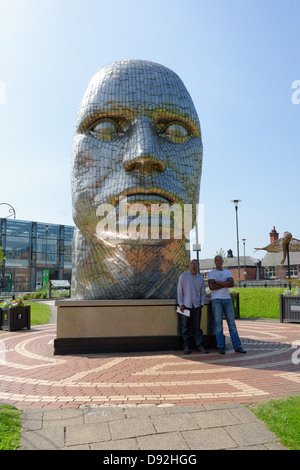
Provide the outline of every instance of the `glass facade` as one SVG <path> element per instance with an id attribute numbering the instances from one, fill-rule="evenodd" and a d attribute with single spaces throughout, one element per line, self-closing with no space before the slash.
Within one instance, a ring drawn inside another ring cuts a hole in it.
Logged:
<path id="1" fill-rule="evenodd" d="M 72 242 L 74 227 L 63 225 L 50 224 L 12 219 L 0 218 L 0 245 L 4 253 L 5 258 L 2 263 L 0 281 L 0 291 L 14 291 L 31 292 L 42 287 L 43 277 L 43 271 L 49 271 L 49 280 L 67 280 L 71 281 L 72 259 Z"/>

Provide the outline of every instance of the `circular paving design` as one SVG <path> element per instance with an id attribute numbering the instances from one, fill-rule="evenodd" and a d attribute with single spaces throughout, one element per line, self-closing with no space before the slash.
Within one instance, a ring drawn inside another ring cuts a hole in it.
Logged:
<path id="1" fill-rule="evenodd" d="M 56 324 L 34 326 L 29 330 L 22 330 L 14 332 L 0 331 L 0 403 L 7 403 L 19 407 L 57 408 L 127 404 L 171 404 L 182 405 L 237 402 L 248 403 L 300 394 L 300 324 L 284 323 L 277 321 L 262 321 L 238 320 L 237 325 L 243 346 L 247 351 L 247 355 L 234 352 L 225 326 L 227 350 L 225 355 L 220 355 L 217 350 L 211 350 L 207 356 L 196 351 L 184 356 L 182 351 L 168 352 L 89 354 L 83 354 L 63 356 L 54 355 L 53 342 L 56 336 Z"/>

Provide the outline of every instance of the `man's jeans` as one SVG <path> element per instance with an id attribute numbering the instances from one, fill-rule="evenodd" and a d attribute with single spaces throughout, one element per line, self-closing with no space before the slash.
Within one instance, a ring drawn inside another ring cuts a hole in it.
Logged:
<path id="1" fill-rule="evenodd" d="M 240 346 L 241 342 L 238 334 L 237 329 L 235 322 L 234 311 L 232 301 L 231 299 L 212 299 L 212 308 L 214 319 L 215 331 L 217 343 L 217 348 L 224 348 L 225 344 L 223 330 L 223 311 L 228 325 L 230 335 L 233 347 L 236 348 Z"/>
<path id="2" fill-rule="evenodd" d="M 190 308 L 190 318 L 182 314 L 182 333 L 184 349 L 189 348 L 189 338 L 191 330 L 192 330 L 194 334 L 194 338 L 197 348 L 201 348 L 202 346 L 203 333 L 200 328 L 201 316 L 201 307 Z"/>

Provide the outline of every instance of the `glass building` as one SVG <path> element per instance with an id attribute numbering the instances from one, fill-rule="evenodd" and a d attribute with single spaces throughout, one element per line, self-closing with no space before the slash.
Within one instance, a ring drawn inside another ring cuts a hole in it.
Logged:
<path id="1" fill-rule="evenodd" d="M 0 242 L 5 258 L 2 262 L 0 280 L 0 291 L 13 291 L 32 292 L 42 287 L 43 281 L 43 276 L 48 276 L 49 280 L 67 280 L 71 281 L 72 261 L 72 240 L 74 227 L 70 226 L 18 220 L 14 219 L 0 218 Z"/>

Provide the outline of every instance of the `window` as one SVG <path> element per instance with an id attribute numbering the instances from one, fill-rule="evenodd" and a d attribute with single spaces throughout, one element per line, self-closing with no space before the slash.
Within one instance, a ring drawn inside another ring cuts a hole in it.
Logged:
<path id="1" fill-rule="evenodd" d="M 298 275 L 298 271 L 297 266 L 290 266 L 290 276 L 293 277 L 297 277 Z M 288 269 L 287 267 L 286 269 L 286 277 L 288 277 L 289 276 Z"/>
<path id="2" fill-rule="evenodd" d="M 7 220 L 6 231 L 6 235 L 9 236 L 25 237 L 29 238 L 31 234 L 31 222 L 20 221 L 14 220 Z"/>
<path id="3" fill-rule="evenodd" d="M 64 237 L 65 241 L 69 240 L 72 241 L 73 237 L 74 229 L 73 227 L 65 226 L 64 229 Z"/>
<path id="4" fill-rule="evenodd" d="M 59 226 L 58 225 L 54 225 L 37 223 L 37 236 L 38 238 L 57 239 L 58 237 L 59 230 Z"/>
<path id="5" fill-rule="evenodd" d="M 26 237 L 10 235 L 6 237 L 5 259 L 5 265 L 8 267 L 18 266 L 27 267 L 29 266 L 30 254 L 30 241 L 29 236 Z"/>
<path id="6" fill-rule="evenodd" d="M 265 278 L 269 279 L 276 278 L 276 268 L 274 267 L 270 267 L 265 269 Z"/>

